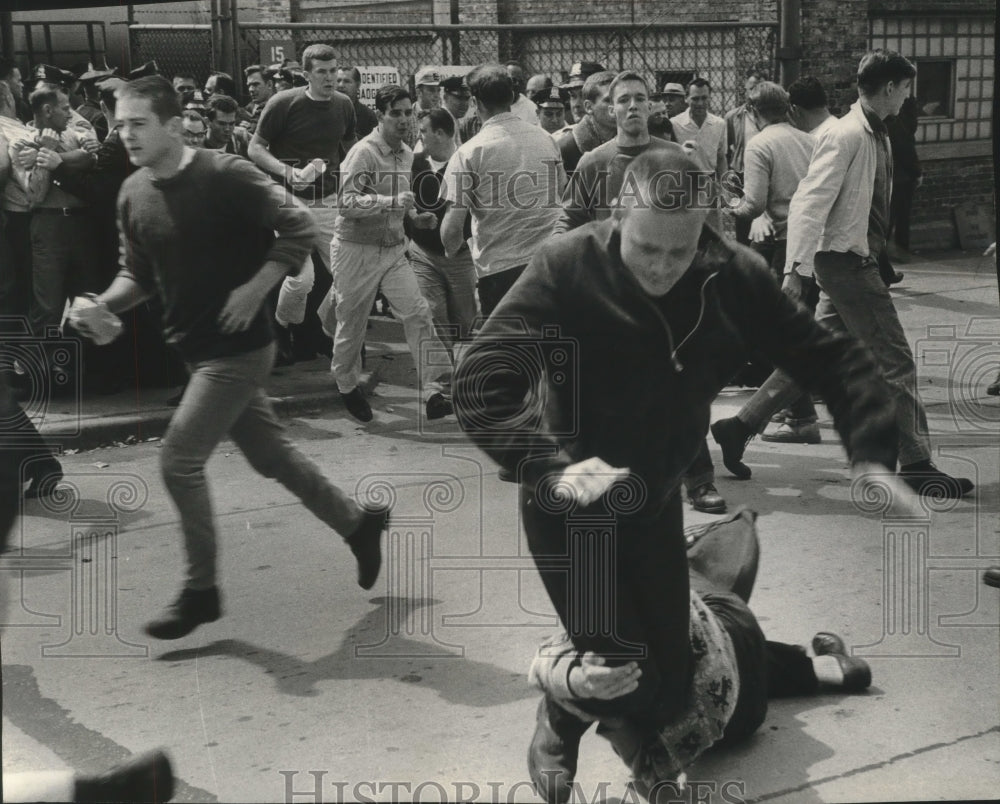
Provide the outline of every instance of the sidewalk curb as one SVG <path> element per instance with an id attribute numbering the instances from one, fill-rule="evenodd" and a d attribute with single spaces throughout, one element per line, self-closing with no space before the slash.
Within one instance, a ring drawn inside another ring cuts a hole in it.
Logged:
<path id="1" fill-rule="evenodd" d="M 124 441 L 130 438 L 141 442 L 163 436 L 177 408 L 161 406 L 152 408 L 141 414 L 96 417 L 82 421 L 77 432 L 68 432 L 58 429 L 58 425 L 48 428 L 43 424 L 40 431 L 49 443 L 67 449 L 87 450 Z M 286 419 L 307 413 L 316 413 L 335 408 L 341 405 L 336 387 L 327 390 L 277 397 L 268 397 L 279 419 Z"/>

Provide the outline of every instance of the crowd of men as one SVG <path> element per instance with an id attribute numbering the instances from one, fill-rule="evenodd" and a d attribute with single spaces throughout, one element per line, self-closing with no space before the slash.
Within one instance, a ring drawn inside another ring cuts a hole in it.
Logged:
<path id="1" fill-rule="evenodd" d="M 401 324 L 421 380 L 421 414 L 433 420 L 457 413 L 461 427 L 501 466 L 500 478 L 518 483 L 529 545 L 569 637 L 560 649 L 540 657 L 533 675 L 546 692 L 528 759 L 533 778 L 550 802 L 569 797 L 580 737 L 594 720 L 647 787 L 673 778 L 712 741 L 750 734 L 763 719 L 768 694 L 804 694 L 825 685 L 860 691 L 871 675 L 834 634 L 817 633 L 812 651 L 766 642 L 746 604 L 750 588 L 727 584 L 717 562 L 703 561 L 689 583 L 678 486 L 699 511 L 724 512 L 706 442 L 711 398 L 752 360 L 771 373 L 739 415 L 710 425 L 729 471 L 749 479 L 742 456 L 750 439 L 777 418 L 771 441 L 812 444 L 821 440 L 811 391 L 820 391 L 856 471 L 885 475 L 900 501 L 916 494 L 961 498 L 973 485 L 934 467 L 913 359 L 890 296 L 884 254 L 901 221 L 893 215 L 891 129 L 909 95 L 915 68 L 899 54 L 869 53 L 858 68 L 859 99 L 841 119 L 830 114 L 823 86 L 810 77 L 783 88 L 757 70 L 747 71 L 744 103 L 722 116 L 712 113 L 712 83 L 703 77 L 657 87 L 641 74 L 581 61 L 561 86 L 514 63 L 478 65 L 462 78 L 420 70 L 413 87 L 382 86 L 371 109 L 359 100 L 360 73 L 326 44 L 306 47 L 301 62 L 244 70 L 249 103 L 240 106 L 233 77 L 213 72 L 199 91 L 193 76 L 160 77 L 153 62 L 123 77 L 110 70 L 74 74 L 44 65 L 24 83 L 16 66 L 0 60 L 0 183 L 4 188 L 0 309 L 5 328 L 23 324 L 42 350 L 75 332 L 101 344 L 108 321 L 137 309 L 126 325 L 164 333 L 145 342 L 174 355 L 189 377 L 160 455 L 165 485 L 180 514 L 188 567 L 180 595 L 146 630 L 157 639 L 178 639 L 223 614 L 216 570 L 216 532 L 204 469 L 210 453 L 228 433 L 258 472 L 283 484 L 345 541 L 358 563 L 358 585 L 371 589 L 381 569 L 380 538 L 390 511 L 363 508 L 326 479 L 287 439 L 263 392 L 273 366 L 325 355 L 348 414 L 365 423 L 375 415 L 360 383 L 367 321 L 380 294 Z M 564 574 L 543 571 L 546 556 L 567 554 L 565 512 L 547 508 L 545 485 L 587 507 L 630 473 L 646 485 L 645 511 L 626 519 L 615 606 L 627 642 L 648 646 L 642 658 L 621 657 L 621 645 L 587 637 L 569 601 Z M 556 382 L 497 369 L 516 337 L 540 333 L 551 324 L 580 344 L 581 399 L 568 399 Z M 109 389 L 120 379 L 122 339 L 84 351 L 96 388 Z M 685 697 L 690 684 L 715 690 L 719 711 L 712 722 Z M 543 400 L 543 423 L 527 437 L 514 423 L 528 399 Z M 31 478 L 35 494 L 51 490 L 59 465 L 50 455 Z M 574 436 L 560 436 L 559 424 L 572 415 L 582 416 Z M 22 388 L 26 375 L 6 364 L 4 382 Z M 724 235 L 726 215 L 735 223 L 736 239 Z"/>

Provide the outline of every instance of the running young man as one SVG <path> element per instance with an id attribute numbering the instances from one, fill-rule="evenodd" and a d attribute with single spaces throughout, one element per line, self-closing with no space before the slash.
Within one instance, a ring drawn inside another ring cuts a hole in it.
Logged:
<path id="1" fill-rule="evenodd" d="M 290 271 L 301 266 L 312 245 L 315 229 L 309 210 L 297 203 L 289 203 L 281 188 L 240 157 L 187 148 L 182 141 L 181 110 L 176 94 L 166 79 L 156 76 L 130 82 L 119 90 L 117 110 L 123 142 L 138 170 L 123 185 L 117 205 L 121 236 L 121 270 L 108 289 L 95 298 L 113 313 L 123 312 L 156 293 L 161 297 L 166 339 L 182 353 L 192 376 L 165 436 L 160 460 L 165 484 L 180 514 L 188 566 L 186 583 L 178 599 L 145 632 L 158 639 L 177 639 L 222 615 L 216 575 L 216 530 L 204 467 L 217 443 L 228 434 L 259 473 L 279 481 L 319 518 L 344 537 L 359 562 L 358 582 L 365 590 L 374 586 L 381 564 L 380 536 L 388 518 L 388 510 L 365 510 L 326 479 L 316 466 L 291 445 L 262 388 L 272 369 L 276 350 L 264 303 L 267 293 Z"/>

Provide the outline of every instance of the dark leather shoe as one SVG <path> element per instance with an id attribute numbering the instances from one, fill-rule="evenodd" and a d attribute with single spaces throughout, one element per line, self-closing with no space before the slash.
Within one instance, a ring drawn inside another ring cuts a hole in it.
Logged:
<path id="1" fill-rule="evenodd" d="M 276 343 L 276 348 L 275 367 L 279 367 L 291 365 L 295 362 L 295 357 L 293 351 L 292 335 L 289 328 L 279 325 L 275 325 Z"/>
<path id="2" fill-rule="evenodd" d="M 373 417 L 372 409 L 359 388 L 355 387 L 350 393 L 341 393 L 341 397 L 347 410 L 355 419 L 366 423 L 371 421 Z"/>
<path id="3" fill-rule="evenodd" d="M 696 510 L 707 513 L 724 513 L 726 510 L 726 503 L 717 490 L 713 483 L 705 483 L 690 491 L 688 497 L 692 505 Z"/>
<path id="4" fill-rule="evenodd" d="M 974 488 L 972 481 L 966 478 L 959 478 L 953 477 L 941 471 L 929 461 L 930 460 L 901 467 L 898 475 L 918 494 L 940 499 L 957 499 L 971 492 Z"/>
<path id="5" fill-rule="evenodd" d="M 1000 374 L 998 374 L 997 378 L 987 387 L 986 392 L 989 395 L 996 396 L 1000 396 Z"/>
<path id="6" fill-rule="evenodd" d="M 817 656 L 834 654 L 847 655 L 847 648 L 842 638 L 838 635 L 831 632 L 818 632 L 812 639 L 811 643 L 813 651 Z"/>
<path id="7" fill-rule="evenodd" d="M 723 462 L 727 469 L 736 477 L 743 480 L 749 479 L 752 474 L 751 470 L 741 461 L 747 444 L 754 434 L 738 417 L 731 417 L 716 421 L 710 427 L 714 440 L 722 448 Z"/>
<path id="8" fill-rule="evenodd" d="M 871 685 L 872 679 L 870 667 L 864 659 L 848 656 L 846 645 L 841 637 L 831 632 L 819 632 L 812 638 L 812 646 L 814 653 L 818 656 L 830 655 L 834 657 L 840 666 L 843 676 L 843 681 L 834 688 L 850 692 L 862 692 Z"/>
<path id="9" fill-rule="evenodd" d="M 549 804 L 564 804 L 571 798 L 577 766 L 580 740 L 590 725 L 560 707 L 546 696 L 539 702 L 536 726 L 528 751 L 528 763 L 529 775 L 539 796 Z"/>
<path id="10" fill-rule="evenodd" d="M 503 482 L 514 483 L 518 482 L 516 473 L 512 470 L 510 470 L 505 467 L 501 467 L 498 471 L 497 476 L 499 480 Z"/>
<path id="11" fill-rule="evenodd" d="M 994 566 L 996 567 L 991 567 L 984 571 L 983 576 L 983 581 L 986 585 L 997 588 L 1000 588 L 1000 566 Z"/>
<path id="12" fill-rule="evenodd" d="M 135 757 L 98 776 L 88 777 L 84 776 L 76 778 L 73 801 L 77 802 L 119 804 L 166 802 L 174 795 L 174 780 L 170 760 L 162 750 L 156 750 Z"/>
<path id="13" fill-rule="evenodd" d="M 34 499 L 51 495 L 64 476 L 61 465 L 58 460 L 53 458 L 32 463 L 28 475 L 30 483 L 24 494 L 24 499 Z"/>
<path id="14" fill-rule="evenodd" d="M 365 590 L 371 589 L 377 580 L 382 563 L 381 534 L 388 524 L 389 508 L 367 509 L 363 512 L 361 524 L 346 540 L 358 563 L 357 583 Z"/>
<path id="15" fill-rule="evenodd" d="M 451 400 L 447 399 L 442 393 L 434 393 L 427 399 L 425 408 L 427 420 L 432 420 L 439 419 L 454 413 L 454 409 Z"/>
<path id="16" fill-rule="evenodd" d="M 217 587 L 201 590 L 184 587 L 177 600 L 168 607 L 159 618 L 148 623 L 145 627 L 145 633 L 157 639 L 172 640 L 182 638 L 196 629 L 199 625 L 218 620 L 221 616 L 220 596 Z"/>

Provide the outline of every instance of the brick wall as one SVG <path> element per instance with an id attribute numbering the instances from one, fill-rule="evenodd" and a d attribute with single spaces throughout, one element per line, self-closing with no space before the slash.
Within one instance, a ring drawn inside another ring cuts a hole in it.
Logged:
<path id="1" fill-rule="evenodd" d="M 995 0 L 869 0 L 868 4 L 872 14 L 891 13 L 904 13 L 916 16 L 926 13 L 938 15 L 952 13 L 980 13 L 992 15 L 996 14 L 997 6 Z"/>
<path id="2" fill-rule="evenodd" d="M 777 0 L 719 0 L 709 3 L 692 0 L 674 0 L 668 3 L 663 0 L 497 0 L 499 21 L 505 23 L 529 23 L 574 22 L 580 23 L 621 22 L 693 22 L 732 20 L 752 21 L 771 21 L 777 19 Z"/>
<path id="3" fill-rule="evenodd" d="M 293 20 L 292 10 L 291 6 L 292 0 L 257 0 L 259 19 L 262 22 L 286 23 Z"/>
<path id="4" fill-rule="evenodd" d="M 832 110 L 838 114 L 844 113 L 857 98 L 856 84 L 857 64 L 869 47 L 869 29 L 867 3 L 859 0 L 802 0 L 802 58 L 800 75 L 817 77 L 827 90 Z"/>
<path id="5" fill-rule="evenodd" d="M 987 207 L 995 219 L 995 189 L 992 157 L 987 156 L 956 159 L 925 160 L 922 164 L 923 184 L 915 191 L 911 225 L 911 247 L 916 250 L 931 251 L 958 247 L 959 243 L 953 208 L 962 204 L 973 204 Z"/>

